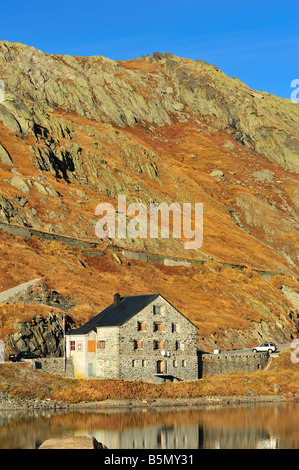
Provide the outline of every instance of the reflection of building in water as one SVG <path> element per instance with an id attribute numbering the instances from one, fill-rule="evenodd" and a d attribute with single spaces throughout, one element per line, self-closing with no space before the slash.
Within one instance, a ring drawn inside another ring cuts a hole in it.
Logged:
<path id="1" fill-rule="evenodd" d="M 121 431 L 100 430 L 95 432 L 93 434 L 98 441 L 102 442 L 110 449 L 197 449 L 203 447 L 203 430 L 201 425 L 195 424 L 191 426 L 165 426 L 161 425 L 151 426 L 144 428 L 132 428 Z"/>
<path id="2" fill-rule="evenodd" d="M 143 428 L 130 428 L 122 431 L 114 430 L 99 430 L 92 433 L 98 441 L 103 443 L 110 449 L 199 449 L 203 448 L 208 449 L 254 449 L 265 448 L 274 449 L 280 447 L 278 438 L 261 429 L 257 429 L 253 427 L 237 428 L 209 427 L 199 423 L 195 423 L 192 425 L 180 425 L 166 426 L 162 424 L 154 425 Z"/>
<path id="3" fill-rule="evenodd" d="M 263 439 L 257 442 L 256 448 L 259 449 L 275 449 L 279 448 L 279 440 L 271 436 L 269 438 Z"/>
<path id="4" fill-rule="evenodd" d="M 257 429 L 253 427 L 237 428 L 232 429 L 228 428 L 220 428 L 218 429 L 214 428 L 205 428 L 204 437 L 205 435 L 204 448 L 225 449 L 258 449 L 267 448 L 272 449 L 279 448 L 279 439 L 265 431 L 261 429 Z"/>
<path id="5" fill-rule="evenodd" d="M 38 448 L 43 441 L 52 437 L 88 434 L 93 435 L 110 449 L 195 449 L 199 448 L 210 449 L 257 449 L 264 448 L 299 449 L 298 425 L 299 409 L 298 403 L 279 404 L 259 406 L 255 405 L 235 407 L 208 407 L 204 409 L 188 411 L 177 409 L 173 411 L 137 410 L 125 410 L 120 411 L 104 410 L 94 412 L 72 413 L 58 413 L 50 410 L 29 412 L 14 410 L 0 412 L 0 448 Z M 24 425 L 28 431 L 24 433 Z"/>

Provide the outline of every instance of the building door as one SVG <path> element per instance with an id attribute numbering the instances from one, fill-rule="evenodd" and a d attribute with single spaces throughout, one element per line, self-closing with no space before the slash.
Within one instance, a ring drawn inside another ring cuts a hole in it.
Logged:
<path id="1" fill-rule="evenodd" d="M 88 377 L 92 377 L 93 375 L 93 363 L 88 363 Z"/>
<path id="2" fill-rule="evenodd" d="M 158 360 L 157 363 L 157 373 L 159 374 L 163 374 L 164 372 L 164 361 L 160 360 Z"/>

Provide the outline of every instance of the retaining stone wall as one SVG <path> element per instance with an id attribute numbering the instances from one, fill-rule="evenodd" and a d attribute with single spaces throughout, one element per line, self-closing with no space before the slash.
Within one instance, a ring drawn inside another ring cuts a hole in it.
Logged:
<path id="1" fill-rule="evenodd" d="M 267 353 L 260 353 L 252 354 L 254 353 L 242 354 L 238 353 L 234 354 L 229 354 L 221 353 L 219 354 L 199 354 L 198 359 L 199 371 L 198 378 L 209 376 L 213 376 L 221 374 L 225 374 L 245 372 L 255 372 L 253 371 L 264 369 L 267 364 L 269 357 Z"/>
<path id="2" fill-rule="evenodd" d="M 15 235 L 30 239 L 32 236 L 36 236 L 42 239 L 52 240 L 65 243 L 75 248 L 83 249 L 94 248 L 97 250 L 95 251 L 85 252 L 86 255 L 95 256 L 101 256 L 105 253 L 96 249 L 101 245 L 96 241 L 90 241 L 79 239 L 52 233 L 44 232 L 40 230 L 24 227 L 2 222 L 0 222 L 0 229 L 4 230 Z M 151 263 L 164 264 L 170 266 L 184 266 L 203 265 L 207 262 L 213 261 L 209 259 L 191 259 L 193 260 L 173 257 L 165 257 L 162 255 L 156 253 L 136 251 L 122 248 L 121 247 L 112 245 L 106 248 L 119 253 L 129 259 L 135 259 Z M 268 271 L 261 271 L 253 269 L 267 279 L 271 279 L 273 276 L 278 274 L 282 275 L 284 273 Z M 227 263 L 217 262 L 218 265 L 230 267 L 234 269 L 238 269 L 243 270 L 247 266 Z"/>
<path id="3" fill-rule="evenodd" d="M 58 374 L 66 377 L 73 378 L 74 376 L 74 369 L 73 362 L 72 358 L 66 358 L 66 370 L 64 371 L 64 357 L 46 357 L 48 358 L 30 359 L 32 368 L 53 374 Z"/>

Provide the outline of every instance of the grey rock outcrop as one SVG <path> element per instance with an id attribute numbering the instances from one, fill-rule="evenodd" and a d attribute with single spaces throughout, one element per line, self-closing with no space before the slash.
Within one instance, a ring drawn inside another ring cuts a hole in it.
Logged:
<path id="1" fill-rule="evenodd" d="M 34 317 L 29 321 L 15 325 L 17 331 L 7 336 L 6 343 L 7 349 L 12 352 L 20 350 L 24 350 L 33 352 L 44 357 L 50 356 L 59 357 L 63 356 L 63 352 L 64 342 L 62 320 L 63 322 L 62 312 L 56 311 L 50 311 L 46 317 L 39 314 Z M 71 321 L 69 317 L 66 317 L 66 330 L 71 329 Z"/>
<path id="2" fill-rule="evenodd" d="M 16 331 L 8 336 L 6 340 L 6 346 L 8 351 L 26 350 L 37 353 L 42 356 L 53 356 L 58 357 L 63 355 L 63 349 L 64 345 L 63 336 L 63 328 L 62 324 L 64 312 L 68 311 L 75 306 L 71 301 L 54 290 L 49 288 L 41 279 L 35 279 L 0 293 L 0 304 L 31 304 L 46 305 L 54 308 L 48 312 L 46 316 L 41 314 L 36 314 L 29 322 L 24 322 L 16 323 L 15 327 Z M 70 317 L 66 316 L 66 331 L 70 328 L 72 322 Z"/>
<path id="3" fill-rule="evenodd" d="M 10 129 L 25 135 L 33 129 L 36 124 L 43 126 L 43 122 L 47 123 L 47 112 L 59 109 L 90 119 L 119 126 L 133 126 L 137 123 L 149 123 L 160 126 L 171 124 L 177 118 L 185 120 L 197 115 L 204 122 L 230 134 L 234 140 L 243 146 L 264 154 L 266 158 L 292 171 L 299 171 L 298 161 L 299 149 L 298 127 L 299 111 L 297 103 L 277 97 L 268 93 L 253 91 L 238 79 L 229 77 L 216 67 L 199 60 L 195 61 L 180 58 L 171 54 L 156 53 L 141 59 L 144 72 L 142 74 L 128 63 L 114 61 L 101 56 L 88 57 L 84 59 L 65 55 L 61 56 L 46 54 L 32 47 L 1 41 L 0 46 L 0 70 L 5 67 L 6 82 L 6 98 L 0 109 L 0 119 Z M 28 100 L 35 103 L 34 109 L 27 104 Z M 174 93 L 164 92 L 171 89 Z M 146 89 L 146 95 L 141 91 Z"/>
<path id="4" fill-rule="evenodd" d="M 12 165 L 13 163 L 11 158 L 8 152 L 3 146 L 0 142 L 0 161 L 5 164 L 8 165 Z"/>
<path id="5" fill-rule="evenodd" d="M 74 307 L 74 303 L 54 290 L 49 288 L 41 279 L 35 279 L 19 285 L 0 293 L 0 303 L 34 303 L 52 306 L 60 309 L 64 311 L 68 311 Z"/>

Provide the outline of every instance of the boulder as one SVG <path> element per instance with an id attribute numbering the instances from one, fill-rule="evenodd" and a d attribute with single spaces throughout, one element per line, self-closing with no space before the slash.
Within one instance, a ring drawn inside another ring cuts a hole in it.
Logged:
<path id="1" fill-rule="evenodd" d="M 220 179 L 224 177 L 224 174 L 222 170 L 213 170 L 210 174 L 211 176 L 216 178 L 220 178 Z"/>
<path id="2" fill-rule="evenodd" d="M 11 158 L 7 150 L 0 144 L 0 161 L 5 164 L 10 165 L 14 164 L 13 163 Z"/>
<path id="3" fill-rule="evenodd" d="M 17 176 L 14 176 L 11 181 L 11 185 L 15 187 L 20 191 L 26 193 L 30 192 L 29 191 L 29 188 L 23 179 Z"/>
<path id="4" fill-rule="evenodd" d="M 173 107 L 175 110 L 180 112 L 181 111 L 184 109 L 184 104 L 182 103 L 175 102 L 173 105 Z"/>
<path id="5" fill-rule="evenodd" d="M 9 222 L 11 218 L 13 218 L 15 215 L 15 211 L 13 206 L 9 200 L 4 197 L 5 196 L 0 195 L 0 214 L 2 215 L 2 219 L 6 222 Z"/>
<path id="6" fill-rule="evenodd" d="M 55 438 L 49 439 L 43 442 L 39 448 L 40 449 L 107 449 L 107 447 L 101 443 L 98 442 L 93 436 L 87 435 L 79 435 L 79 436 L 59 438 Z"/>
<path id="7" fill-rule="evenodd" d="M 21 133 L 22 131 L 18 121 L 15 118 L 10 111 L 5 108 L 5 107 L 1 105 L 0 108 L 0 122 L 7 128 L 12 131 L 17 133 Z"/>

